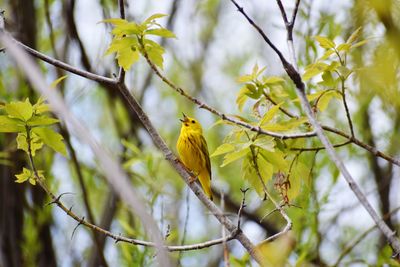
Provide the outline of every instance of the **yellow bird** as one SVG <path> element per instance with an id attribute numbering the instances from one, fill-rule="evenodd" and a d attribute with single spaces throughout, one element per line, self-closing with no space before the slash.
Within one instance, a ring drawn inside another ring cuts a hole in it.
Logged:
<path id="1" fill-rule="evenodd" d="M 199 122 L 195 119 L 188 117 L 183 113 L 183 119 L 179 119 L 182 123 L 180 135 L 177 142 L 177 149 L 181 160 L 187 169 L 191 171 L 195 175 L 199 178 L 200 183 L 206 195 L 212 200 L 213 200 L 211 189 L 211 167 L 208 149 L 206 141 L 203 135 L 202 128 Z"/>

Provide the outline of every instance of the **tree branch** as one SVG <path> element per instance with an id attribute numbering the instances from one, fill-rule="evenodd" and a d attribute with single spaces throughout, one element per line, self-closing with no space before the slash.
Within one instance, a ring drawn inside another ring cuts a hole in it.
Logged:
<path id="1" fill-rule="evenodd" d="M 300 75 L 286 60 L 281 53 L 271 42 L 259 26 L 254 23 L 253 21 L 236 2 L 235 0 L 230 0 L 238 9 L 253 27 L 258 31 L 265 41 L 276 53 L 280 59 L 283 65 L 285 70 L 296 86 L 296 92 L 301 102 L 304 111 L 322 143 L 325 147 L 328 154 L 332 161 L 340 171 L 347 182 L 350 188 L 364 207 L 379 228 L 386 237 L 390 245 L 391 245 L 395 252 L 396 257 L 400 257 L 400 240 L 396 237 L 395 232 L 391 230 L 379 216 L 370 204 L 368 200 L 346 168 L 334 149 L 332 145 L 324 133 L 322 127 L 316 119 L 314 115 L 305 93 L 305 86 Z"/>
<path id="2" fill-rule="evenodd" d="M 29 56 L 11 39 L 1 29 L 0 34 L 0 39 L 7 49 L 9 53 L 14 59 L 33 85 L 35 89 L 44 95 L 48 100 L 52 108 L 59 118 L 68 123 L 74 130 L 78 137 L 89 145 L 98 159 L 99 163 L 106 175 L 107 180 L 124 202 L 129 206 L 131 211 L 139 217 L 144 227 L 147 232 L 155 242 L 157 250 L 157 259 L 159 263 L 164 266 L 172 266 L 168 255 L 164 246 L 162 237 L 153 218 L 147 212 L 144 206 L 142 205 L 143 201 L 138 198 L 138 195 L 132 187 L 127 176 L 113 159 L 95 140 L 87 129 L 70 113 L 61 97 L 57 91 L 49 89 L 38 68 Z M 79 222 L 82 219 L 78 218 Z"/>
<path id="3" fill-rule="evenodd" d="M 110 185 L 112 185 L 123 200 L 130 205 L 132 211 L 138 214 L 147 223 L 143 223 L 154 240 L 155 238 L 158 251 L 157 256 L 160 263 L 164 266 L 168 265 L 169 261 L 167 254 L 164 251 L 163 241 L 161 235 L 152 219 L 146 212 L 140 201 L 136 199 L 136 195 L 131 187 L 125 174 L 95 141 L 88 132 L 70 113 L 56 91 L 48 89 L 39 72 L 31 61 L 15 44 L 15 42 L 2 32 L 0 32 L 1 41 L 6 45 L 6 48 L 12 50 L 10 53 L 16 60 L 21 68 L 39 91 L 47 97 L 51 105 L 60 118 L 69 122 L 81 139 L 88 143 L 100 161 Z M 260 257 L 256 252 L 252 243 L 245 234 L 241 232 L 231 220 L 225 216 L 221 210 L 212 202 L 208 198 L 197 183 L 190 183 L 191 175 L 167 146 L 150 121 L 147 115 L 143 110 L 138 102 L 132 96 L 124 83 L 118 83 L 111 79 L 100 76 L 101 81 L 113 84 L 121 93 L 125 98 L 130 108 L 136 113 L 148 132 L 154 143 L 184 180 L 195 194 L 214 215 L 246 249 L 249 253 L 257 262 L 261 263 Z M 87 78 L 95 78 L 91 73 Z M 56 63 L 65 67 L 65 63 L 62 64 Z"/>

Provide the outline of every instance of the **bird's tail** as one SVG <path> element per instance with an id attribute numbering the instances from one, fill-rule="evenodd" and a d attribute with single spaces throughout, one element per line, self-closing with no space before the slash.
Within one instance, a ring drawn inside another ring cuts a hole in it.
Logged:
<path id="1" fill-rule="evenodd" d="M 209 174 L 207 173 L 201 173 L 199 176 L 199 180 L 202 187 L 205 193 L 210 199 L 212 202 L 213 200 L 213 198 L 211 188 L 211 179 Z"/>

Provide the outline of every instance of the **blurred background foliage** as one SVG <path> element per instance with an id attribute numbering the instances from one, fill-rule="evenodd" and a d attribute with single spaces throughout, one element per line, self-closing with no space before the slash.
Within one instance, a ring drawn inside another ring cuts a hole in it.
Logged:
<path id="1" fill-rule="evenodd" d="M 154 39 L 165 48 L 164 71 L 173 82 L 184 88 L 192 95 L 228 114 L 238 115 L 247 120 L 259 121 L 272 106 L 263 95 L 255 95 L 237 108 L 237 102 L 246 79 L 237 79 L 251 73 L 255 65 L 266 68 L 260 78 L 277 77 L 268 87 L 271 96 L 301 119 L 300 104 L 296 102 L 293 85 L 284 74 L 278 59 L 228 1 L 210 0 L 126 1 L 127 19 L 139 22 L 155 13 L 170 14 L 159 22 L 177 35 L 177 39 Z M 300 71 L 304 75 L 327 51 L 314 36 L 324 36 L 338 45 L 345 42 L 360 27 L 359 40 L 367 40 L 366 44 L 346 51 L 345 67 L 353 73 L 345 78 L 345 87 L 356 138 L 397 158 L 400 151 L 400 89 L 400 0 L 305 1 L 301 3 L 295 29 L 295 44 Z M 323 150 L 288 152 L 285 148 L 322 146 L 316 137 L 304 140 L 288 141 L 274 140 L 274 146 L 285 152 L 284 163 L 276 161 L 272 166 L 292 167 L 289 191 L 282 192 L 276 171 L 265 161 L 261 168 L 268 177 L 267 187 L 279 201 L 288 200 L 287 211 L 294 224 L 290 234 L 260 248 L 270 266 L 399 266 L 391 257 L 391 249 L 376 229 L 370 229 L 373 224 Z M 104 85 L 91 82 L 40 62 L 49 84 L 61 76 L 68 75 L 58 86 L 70 108 L 91 130 L 100 143 L 113 152 L 130 175 L 132 183 L 141 194 L 169 244 L 188 244 L 218 238 L 221 234 L 221 226 L 192 194 L 154 146 L 138 119 L 127 108 L 120 94 Z M 0 266 L 154 266 L 154 250 L 112 241 L 81 226 L 73 233 L 76 223 L 54 205 L 46 205 L 50 200 L 40 188 L 27 183 L 17 184 L 14 177 L 28 163 L 25 154 L 16 149 L 15 134 L 0 134 L 0 181 Z M 105 0 L 9 0 L 0 0 L 0 7 L 6 11 L 6 27 L 18 40 L 44 53 L 78 67 L 111 77 L 119 71 L 112 56 L 104 56 L 111 39 L 111 26 L 100 22 L 105 19 L 119 17 L 117 1 Z M 87 145 L 70 136 L 64 124 L 54 128 L 64 136 L 68 152 L 68 158 L 45 148 L 35 155 L 36 164 L 46 173 L 47 183 L 55 193 L 72 192 L 61 199 L 78 214 L 115 233 L 147 240 L 139 220 L 130 214 L 125 204 L 120 201 L 99 172 L 94 157 Z M 239 128 L 221 123 L 211 114 L 195 106 L 162 83 L 141 58 L 127 73 L 126 81 L 133 94 L 140 102 L 169 146 L 174 149 L 180 128 L 181 111 L 198 118 L 203 125 L 210 153 L 231 139 L 236 146 L 244 134 Z M 250 187 L 243 219 L 243 231 L 256 243 L 279 231 L 286 224 L 277 212 L 263 218 L 275 208 L 268 200 L 263 200 L 262 190 L 252 180 L 253 174 L 236 162 L 223 167 L 223 157 L 216 156 L 212 158 L 213 184 L 218 205 L 223 191 L 226 212 L 234 217 L 242 199 L 240 188 Z M 393 230 L 399 229 L 399 215 L 392 211 L 399 207 L 400 172 L 398 167 L 353 144 L 349 144 L 336 149 L 374 206 L 378 209 Z M 0 102 L 22 101 L 28 97 L 33 104 L 39 98 L 5 52 L 0 54 Z M 286 55 L 286 34 L 275 1 L 245 1 L 244 7 Z M 321 123 L 350 133 L 340 93 L 334 94 L 315 106 Z M 224 266 L 222 245 L 205 249 L 170 254 L 181 266 Z M 347 70 L 335 65 L 330 74 L 312 73 L 307 81 L 307 93 L 315 97 L 330 89 L 341 88 L 340 80 L 333 81 Z M 231 266 L 248 266 L 251 262 L 243 249 L 236 241 L 228 242 Z M 330 140 L 336 144 L 347 140 L 329 133 Z M 278 111 L 275 127 L 285 115 Z M 288 10 L 292 10 L 293 1 L 287 1 Z M 329 65 L 335 60 L 329 57 L 325 62 Z M 307 125 L 301 122 L 300 129 L 307 130 Z M 287 116 L 280 124 L 288 126 Z M 259 146 L 268 147 L 268 139 Z"/>

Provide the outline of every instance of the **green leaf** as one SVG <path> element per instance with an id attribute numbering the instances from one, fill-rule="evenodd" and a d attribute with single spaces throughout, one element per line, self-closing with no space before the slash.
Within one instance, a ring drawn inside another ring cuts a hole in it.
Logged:
<path id="1" fill-rule="evenodd" d="M 128 71 L 133 64 L 139 60 L 139 56 L 140 56 L 139 52 L 130 47 L 129 47 L 119 51 L 116 58 L 117 58 L 118 64 L 121 67 L 126 71 Z"/>
<path id="2" fill-rule="evenodd" d="M 307 179 L 309 175 L 309 169 L 306 165 L 299 161 L 298 160 L 292 168 L 291 173 L 289 178 L 290 182 L 290 187 L 287 193 L 290 200 L 292 200 L 298 196 L 301 191 L 302 187 L 302 185 Z"/>
<path id="3" fill-rule="evenodd" d="M 250 151 L 251 150 L 247 147 L 245 147 L 240 150 L 230 153 L 226 154 L 224 158 L 224 160 L 221 166 L 219 167 L 223 167 L 229 164 L 246 156 Z"/>
<path id="4" fill-rule="evenodd" d="M 155 13 L 157 14 L 154 14 L 147 18 L 144 22 L 144 24 L 150 23 L 151 22 L 156 19 L 168 16 L 168 15 L 160 13 Z"/>
<path id="5" fill-rule="evenodd" d="M 286 172 L 288 168 L 288 164 L 285 159 L 284 157 L 284 153 L 279 150 L 275 150 L 274 152 L 263 150 L 264 151 L 260 151 L 261 156 L 265 158 L 264 159 L 270 163 L 271 163 L 274 168 L 274 172 L 276 172 L 280 171 L 285 173 Z"/>
<path id="6" fill-rule="evenodd" d="M 364 39 L 366 40 L 363 40 L 354 44 L 353 46 L 352 44 L 352 48 L 356 48 L 361 46 L 364 45 L 370 41 L 368 39 Z"/>
<path id="7" fill-rule="evenodd" d="M 252 81 L 253 78 L 252 75 L 245 75 L 238 77 L 237 80 L 238 83 L 246 83 Z"/>
<path id="8" fill-rule="evenodd" d="M 258 138 L 254 141 L 252 145 L 256 146 L 257 147 L 261 148 L 268 151 L 274 151 L 275 144 L 274 139 L 275 138 L 267 136 L 263 136 L 259 138 Z"/>
<path id="9" fill-rule="evenodd" d="M 321 111 L 325 111 L 333 97 L 340 98 L 340 94 L 336 91 L 335 90 L 331 90 L 321 96 L 319 99 L 318 104 L 318 109 Z"/>
<path id="10" fill-rule="evenodd" d="M 264 115 L 260 122 L 260 126 L 263 126 L 272 120 L 276 114 L 279 110 L 279 109 L 283 103 L 284 102 L 278 103 L 280 104 L 275 105 L 268 110 Z"/>
<path id="11" fill-rule="evenodd" d="M 40 114 L 46 112 L 50 110 L 49 105 L 45 103 L 45 99 L 41 97 L 40 96 L 38 100 L 33 106 L 33 113 L 36 114 Z"/>
<path id="12" fill-rule="evenodd" d="M 346 42 L 347 44 L 351 44 L 356 41 L 359 37 L 361 32 L 362 27 L 360 27 L 356 29 L 350 36 L 347 40 Z"/>
<path id="13" fill-rule="evenodd" d="M 160 36 L 166 38 L 176 38 L 176 35 L 174 33 L 167 29 L 163 28 L 158 28 L 160 29 L 150 29 L 145 31 L 145 34 Z"/>
<path id="14" fill-rule="evenodd" d="M 63 75 L 65 76 L 62 76 L 51 83 L 50 87 L 52 88 L 56 88 L 57 85 L 69 76 L 67 75 Z"/>
<path id="15" fill-rule="evenodd" d="M 257 99 L 261 96 L 262 92 L 262 90 L 260 90 L 253 84 L 252 84 L 249 83 L 244 86 L 247 88 L 247 92 L 244 93 L 249 97 L 253 99 Z"/>
<path id="16" fill-rule="evenodd" d="M 16 132 L 22 132 L 26 129 L 25 128 L 21 123 L 21 121 L 14 119 L 7 117 L 9 116 L 4 115 L 0 115 L 0 132 L 9 132 L 7 133 Z"/>
<path id="17" fill-rule="evenodd" d="M 269 85 L 279 83 L 283 83 L 285 80 L 283 78 L 276 76 L 269 76 L 271 77 L 266 77 L 263 79 L 263 83 L 266 85 Z"/>
<path id="18" fill-rule="evenodd" d="M 344 79 L 347 79 L 350 75 L 352 72 L 353 71 L 344 66 L 339 66 L 337 69 L 341 75 L 342 75 Z"/>
<path id="19" fill-rule="evenodd" d="M 325 70 L 329 65 L 325 63 L 321 62 L 316 62 L 318 63 L 312 64 L 306 67 L 305 72 L 302 77 L 303 77 L 303 80 L 306 81 L 319 74 Z"/>
<path id="20" fill-rule="evenodd" d="M 27 125 L 32 126 L 40 126 L 51 125 L 59 122 L 59 120 L 57 119 L 45 116 L 33 116 L 27 123 Z"/>
<path id="21" fill-rule="evenodd" d="M 111 25 L 118 26 L 123 25 L 127 23 L 128 23 L 125 19 L 117 18 L 112 18 L 110 19 L 106 19 L 101 21 L 101 22 L 108 23 L 113 24 Z"/>
<path id="22" fill-rule="evenodd" d="M 340 44 L 337 48 L 337 51 L 342 52 L 340 51 L 347 52 L 350 50 L 351 46 L 351 44 L 345 43 L 344 44 Z"/>
<path id="23" fill-rule="evenodd" d="M 336 52 L 333 50 L 327 50 L 320 59 L 320 60 L 324 60 L 328 58 L 333 54 Z"/>
<path id="24" fill-rule="evenodd" d="M 140 149 L 133 143 L 130 142 L 124 139 L 121 140 L 122 145 L 131 151 L 135 154 L 137 154 L 137 155 L 141 153 Z"/>
<path id="25" fill-rule="evenodd" d="M 124 37 L 120 38 L 114 38 L 111 43 L 106 52 L 105 55 L 108 55 L 112 53 L 117 52 L 117 53 L 121 50 L 134 47 L 135 48 L 136 48 L 140 45 L 139 44 L 136 37 Z"/>
<path id="26" fill-rule="evenodd" d="M 115 37 L 116 38 L 130 37 L 133 35 L 142 35 L 145 29 L 143 26 L 139 25 L 134 22 L 130 22 L 128 23 L 122 24 L 115 27 L 112 31 L 112 33 Z"/>
<path id="27" fill-rule="evenodd" d="M 336 45 L 335 44 L 333 41 L 326 37 L 320 36 L 315 36 L 316 41 L 317 40 L 319 44 L 322 48 L 331 49 L 335 48 Z"/>
<path id="28" fill-rule="evenodd" d="M 27 98 L 25 102 L 20 101 L 18 102 L 12 102 L 8 104 L 5 105 L 5 109 L 10 118 L 16 118 L 21 120 L 25 122 L 31 118 L 33 114 L 33 108 L 28 98 Z"/>
<path id="29" fill-rule="evenodd" d="M 157 43 L 151 40 L 147 39 L 146 39 L 142 42 L 144 43 L 144 47 L 150 60 L 157 66 L 162 69 L 163 69 L 163 60 L 164 48 Z"/>
<path id="30" fill-rule="evenodd" d="M 22 183 L 28 180 L 29 179 L 30 179 L 34 178 L 34 174 L 30 170 L 25 168 L 24 166 L 23 169 L 22 173 L 15 175 L 17 179 L 14 181 L 17 183 Z"/>
<path id="31" fill-rule="evenodd" d="M 214 157 L 223 154 L 225 154 L 234 150 L 235 148 L 235 146 L 229 143 L 225 143 L 221 145 L 210 155 L 210 157 Z"/>
<path id="32" fill-rule="evenodd" d="M 248 95 L 247 97 L 246 93 L 248 89 L 245 87 L 247 86 L 243 86 L 240 90 L 237 97 L 236 102 L 237 105 L 240 112 L 242 112 L 244 104 L 245 104 L 248 99 Z"/>
<path id="33" fill-rule="evenodd" d="M 66 156 L 66 148 L 64 143 L 62 142 L 63 138 L 60 134 L 49 128 L 35 128 L 31 130 L 33 131 L 32 132 L 38 135 L 45 144 L 49 146 L 54 150 L 65 156 Z"/>
<path id="34" fill-rule="evenodd" d="M 335 84 L 336 84 L 331 72 L 329 71 L 324 71 L 322 75 L 323 82 L 318 83 L 320 84 L 327 87 L 331 87 L 331 88 L 335 86 Z"/>
<path id="35" fill-rule="evenodd" d="M 31 135 L 30 150 L 33 158 L 35 155 L 37 150 L 41 149 L 43 145 L 43 143 L 39 137 L 31 131 Z M 27 140 L 27 136 L 26 133 L 18 133 L 16 140 L 17 142 L 17 148 L 22 150 L 26 152 L 27 153 L 29 153 L 29 149 Z"/>

